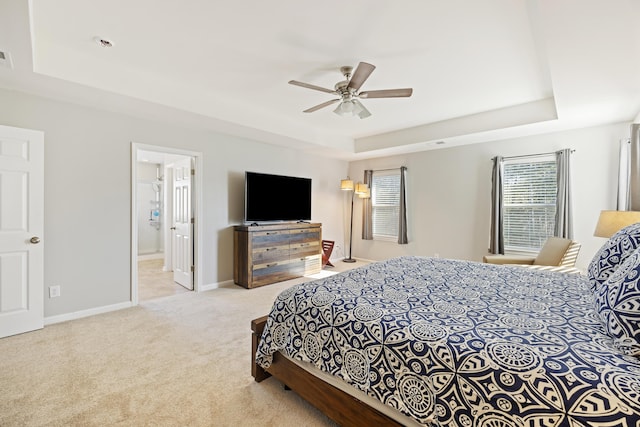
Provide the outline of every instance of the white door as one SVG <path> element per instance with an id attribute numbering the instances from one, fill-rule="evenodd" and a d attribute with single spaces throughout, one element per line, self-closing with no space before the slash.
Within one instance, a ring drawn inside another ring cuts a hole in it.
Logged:
<path id="1" fill-rule="evenodd" d="M 175 164 L 173 176 L 173 217 L 174 223 L 173 227 L 174 233 L 172 242 L 174 281 L 188 289 L 193 290 L 193 274 L 192 270 L 193 262 L 193 225 L 192 221 L 193 215 L 191 201 L 192 172 L 191 159 L 190 157 Z"/>
<path id="2" fill-rule="evenodd" d="M 0 126 L 0 337 L 4 337 L 43 328 L 43 241 L 44 155 L 43 132 Z"/>

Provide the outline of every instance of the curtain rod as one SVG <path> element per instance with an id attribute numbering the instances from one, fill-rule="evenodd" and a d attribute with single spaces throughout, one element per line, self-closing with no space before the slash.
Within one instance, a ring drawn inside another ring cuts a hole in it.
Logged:
<path id="1" fill-rule="evenodd" d="M 504 160 L 520 159 L 525 158 L 540 157 L 545 156 L 554 155 L 558 152 L 563 150 L 557 150 L 559 151 L 551 152 L 534 154 L 526 155 L 515 156 L 503 157 L 503 161 Z M 574 153 L 576 149 L 572 149 L 571 151 L 570 149 L 570 153 Z M 492 160 L 496 157 L 489 159 Z"/>

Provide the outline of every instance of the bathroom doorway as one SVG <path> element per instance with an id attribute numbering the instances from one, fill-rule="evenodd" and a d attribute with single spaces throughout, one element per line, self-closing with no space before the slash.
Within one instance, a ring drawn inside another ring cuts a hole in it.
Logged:
<path id="1" fill-rule="evenodd" d="M 201 183 L 197 180 L 201 154 L 175 149 L 137 144 L 132 144 L 132 233 L 131 246 L 132 250 L 131 299 L 133 304 L 198 289 L 199 272 L 198 263 L 198 216 Z"/>

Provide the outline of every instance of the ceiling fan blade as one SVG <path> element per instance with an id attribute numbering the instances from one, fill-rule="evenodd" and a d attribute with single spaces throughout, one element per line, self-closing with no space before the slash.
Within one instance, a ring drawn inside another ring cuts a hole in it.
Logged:
<path id="1" fill-rule="evenodd" d="M 334 90 L 328 89 L 314 85 L 306 83 L 293 80 L 291 80 L 287 83 L 294 85 L 324 92 L 332 94 L 336 94 L 338 93 Z"/>
<path id="2" fill-rule="evenodd" d="M 404 97 L 411 97 L 413 90 L 412 88 L 404 88 L 402 89 L 398 89 L 378 90 L 361 92 L 359 95 L 360 98 L 381 98 Z"/>
<path id="3" fill-rule="evenodd" d="M 320 109 L 328 106 L 340 101 L 340 99 L 334 99 L 315 106 L 303 111 L 303 112 L 308 113 L 316 111 Z"/>
<path id="4" fill-rule="evenodd" d="M 358 91 L 363 84 L 365 82 L 376 67 L 370 63 L 360 62 L 358 66 L 353 74 L 349 83 L 347 87 Z"/>
<path id="5" fill-rule="evenodd" d="M 364 106 L 359 100 L 355 99 L 352 101 L 356 106 L 357 114 L 361 120 L 362 119 L 372 116 L 371 115 L 371 114 Z"/>

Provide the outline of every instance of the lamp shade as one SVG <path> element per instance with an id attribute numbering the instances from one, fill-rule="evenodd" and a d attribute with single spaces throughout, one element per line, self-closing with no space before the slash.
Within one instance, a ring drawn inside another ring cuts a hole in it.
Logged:
<path id="1" fill-rule="evenodd" d="M 601 213 L 593 236 L 609 238 L 622 228 L 635 223 L 640 222 L 640 212 L 636 211 L 613 211 L 603 210 Z"/>
<path id="2" fill-rule="evenodd" d="M 366 188 L 366 190 L 364 193 L 360 193 L 359 192 L 358 197 L 362 199 L 366 199 L 371 198 L 371 192 L 370 188 Z"/>
<path id="3" fill-rule="evenodd" d="M 361 195 L 366 194 L 366 193 L 368 190 L 368 185 L 363 183 L 358 182 L 356 185 L 355 189 L 355 193 L 359 195 Z"/>
<path id="4" fill-rule="evenodd" d="M 348 178 L 346 179 L 341 180 L 341 190 L 347 191 L 351 191 L 354 190 L 354 182 Z"/>

